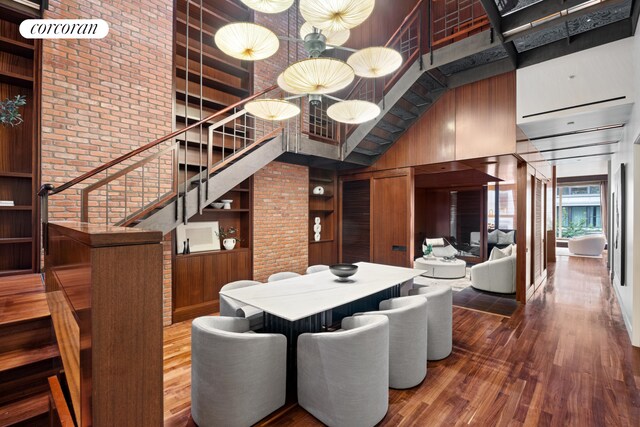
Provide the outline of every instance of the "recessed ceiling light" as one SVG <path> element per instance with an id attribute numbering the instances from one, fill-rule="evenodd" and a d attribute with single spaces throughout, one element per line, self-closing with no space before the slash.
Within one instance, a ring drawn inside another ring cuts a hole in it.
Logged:
<path id="1" fill-rule="evenodd" d="M 567 122 L 567 125 L 573 125 L 576 123 L 574 121 L 571 121 Z"/>

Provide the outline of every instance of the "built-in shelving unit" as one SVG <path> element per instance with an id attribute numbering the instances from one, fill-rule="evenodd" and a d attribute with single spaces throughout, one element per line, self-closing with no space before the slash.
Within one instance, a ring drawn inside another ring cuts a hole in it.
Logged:
<path id="1" fill-rule="evenodd" d="M 211 207 L 205 208 L 202 214 L 191 217 L 190 222 L 209 221 L 217 221 L 220 229 L 232 227 L 238 231 L 234 236 L 239 239 L 234 249 L 229 250 L 223 248 L 222 241 L 220 250 L 174 255 L 173 284 L 173 321 L 176 322 L 219 311 L 219 291 L 222 286 L 232 281 L 252 278 L 252 225 L 253 221 L 252 178 L 249 178 L 222 196 L 219 200 L 232 200 L 231 209 L 218 209 Z"/>
<path id="2" fill-rule="evenodd" d="M 336 171 L 315 168 L 309 168 L 309 265 L 320 264 L 324 264 L 329 265 L 337 262 L 337 180 Z M 316 218 L 320 218 L 321 231 L 320 232 L 320 240 L 315 240 L 315 234 L 314 227 Z M 323 194 L 314 194 L 315 187 L 322 187 L 324 191 Z"/>
<path id="3" fill-rule="evenodd" d="M 232 0 L 205 0 L 189 3 L 185 0 L 177 0 L 175 4 L 174 71 L 174 128 L 179 129 L 209 116 L 249 96 L 253 88 L 251 63 L 237 60 L 226 55 L 216 48 L 213 37 L 219 28 L 231 22 L 254 21 L 251 10 L 239 2 Z M 173 257 L 173 323 L 219 311 L 219 289 L 225 284 L 232 281 L 252 278 L 252 179 L 248 179 L 219 199 L 232 199 L 231 209 L 205 208 L 202 214 L 191 218 L 189 222 L 206 221 L 217 221 L 220 228 L 234 227 L 238 232 L 235 236 L 241 239 L 232 250 L 224 249 L 185 255 L 176 253 Z M 202 129 L 196 128 L 177 138 L 180 144 L 180 156 L 186 157 L 186 166 L 179 172 L 179 181 L 192 177 L 207 165 L 207 150 L 208 130 L 203 125 Z M 245 124 L 239 121 L 225 124 L 225 137 L 215 132 L 212 144 L 212 165 L 229 154 L 243 142 L 240 137 L 234 142 L 234 136 L 242 137 L 246 131 Z"/>
<path id="4" fill-rule="evenodd" d="M 39 48 L 38 42 L 22 38 L 19 33 L 19 21 L 14 22 L 3 16 L 0 20 L 0 101 L 20 95 L 25 96 L 27 104 L 19 109 L 24 122 L 13 127 L 0 125 L 0 200 L 13 202 L 13 206 L 0 205 L 0 276 L 29 273 L 38 271 L 38 251 L 39 245 L 38 234 L 38 214 L 36 194 L 39 183 L 39 165 L 38 161 L 39 145 L 38 135 L 39 107 L 39 68 L 38 64 Z"/>

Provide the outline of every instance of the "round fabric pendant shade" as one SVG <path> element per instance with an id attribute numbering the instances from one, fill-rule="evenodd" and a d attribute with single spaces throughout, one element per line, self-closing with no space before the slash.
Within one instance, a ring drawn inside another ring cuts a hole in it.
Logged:
<path id="1" fill-rule="evenodd" d="M 300 112 L 300 108 L 294 104 L 285 100 L 277 99 L 259 99 L 248 102 L 245 106 L 245 109 L 251 114 L 262 119 L 274 121 L 281 121 L 286 120 L 299 114 Z"/>
<path id="2" fill-rule="evenodd" d="M 320 57 L 322 58 L 310 58 L 299 61 L 289 66 L 282 74 L 282 80 L 286 86 L 281 88 L 289 92 L 297 94 L 326 94 L 338 91 L 349 85 L 354 80 L 355 76 L 353 69 L 343 61 L 333 58 Z"/>
<path id="3" fill-rule="evenodd" d="M 293 4 L 294 0 L 241 0 L 241 2 L 250 8 L 259 12 L 271 14 L 279 13 L 284 11 L 288 9 Z"/>
<path id="4" fill-rule="evenodd" d="M 358 51 L 354 53 L 348 58 L 347 62 L 354 70 L 355 74 L 361 77 L 374 78 L 390 74 L 399 69 L 402 64 L 402 57 L 400 53 L 393 49 L 384 47 L 369 47 Z"/>
<path id="5" fill-rule="evenodd" d="M 299 8 L 301 14 L 305 20 L 320 30 L 339 31 L 353 28 L 359 25 L 369 17 L 375 6 L 375 0 L 300 0 Z"/>
<path id="6" fill-rule="evenodd" d="M 279 41 L 276 35 L 270 30 L 262 26 L 251 23 L 243 22 L 228 24 L 220 28 L 215 35 L 215 42 L 219 49 L 228 55 L 241 60 L 249 60 L 251 61 L 264 59 L 273 55 L 279 49 Z"/>
<path id="7" fill-rule="evenodd" d="M 360 124 L 374 119 L 380 114 L 381 110 L 377 105 L 371 102 L 358 100 L 348 100 L 335 103 L 327 108 L 327 115 L 334 120 L 342 123 L 353 124 Z"/>
<path id="8" fill-rule="evenodd" d="M 288 86 L 284 80 L 283 75 L 283 73 L 282 73 L 278 75 L 277 81 L 277 85 L 285 92 L 297 94 L 297 90 L 293 88 Z"/>
<path id="9" fill-rule="evenodd" d="M 341 46 L 349 39 L 350 35 L 350 30 L 343 30 L 334 32 L 325 30 L 321 32 L 326 38 L 327 49 L 332 49 L 332 46 Z M 314 32 L 313 26 L 309 23 L 305 22 L 301 27 L 300 32 L 300 37 L 303 39 L 309 34 Z"/>

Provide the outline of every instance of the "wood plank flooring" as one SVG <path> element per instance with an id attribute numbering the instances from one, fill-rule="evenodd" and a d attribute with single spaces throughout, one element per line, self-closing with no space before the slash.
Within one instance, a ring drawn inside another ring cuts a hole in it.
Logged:
<path id="1" fill-rule="evenodd" d="M 389 411 L 380 426 L 464 425 L 533 426 L 638 426 L 640 422 L 640 349 L 631 346 L 603 260 L 571 257 L 559 257 L 556 265 L 550 268 L 548 281 L 526 306 L 522 306 L 509 318 L 454 307 L 453 354 L 445 360 L 429 363 L 427 377 L 421 385 L 409 390 L 391 390 Z M 165 426 L 189 426 L 190 374 L 190 321 L 165 328 L 164 348 L 165 388 Z M 263 425 L 299 426 L 322 425 L 296 404 L 263 421 Z"/>

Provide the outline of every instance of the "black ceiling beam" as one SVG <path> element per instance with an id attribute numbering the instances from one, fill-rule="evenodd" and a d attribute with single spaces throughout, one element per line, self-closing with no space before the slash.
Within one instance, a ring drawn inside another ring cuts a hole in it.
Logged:
<path id="1" fill-rule="evenodd" d="M 630 21 L 631 27 L 632 35 L 635 35 L 635 33 L 637 26 L 638 20 L 640 13 L 640 0 L 633 0 L 632 6 L 631 17 L 631 23 Z"/>
<path id="2" fill-rule="evenodd" d="M 507 53 L 511 61 L 514 68 L 518 68 L 518 53 L 513 42 L 505 40 L 502 34 L 503 32 L 503 18 L 502 18 L 494 0 L 480 0 L 485 11 L 493 28 L 494 33 L 493 35 L 498 37 Z"/>
<path id="3" fill-rule="evenodd" d="M 517 11 L 502 17 L 502 31 L 506 32 L 545 17 L 561 11 L 582 4 L 588 0 L 544 0 L 521 9 Z M 485 0 L 481 0 L 484 6 Z"/>
<path id="4" fill-rule="evenodd" d="M 628 18 L 582 33 L 570 37 L 569 40 L 564 39 L 519 53 L 519 67 L 525 67 L 566 55 L 574 53 L 604 44 L 612 42 L 631 36 L 631 19 Z"/>
<path id="5" fill-rule="evenodd" d="M 608 0 L 610 1 L 603 2 L 570 14 L 559 17 L 511 35 L 504 38 L 505 41 L 512 41 L 527 35 L 535 33 L 542 30 L 554 27 L 574 19 L 615 6 L 624 4 L 627 0 Z M 640 4 L 640 0 L 635 0 L 635 4 Z"/>

